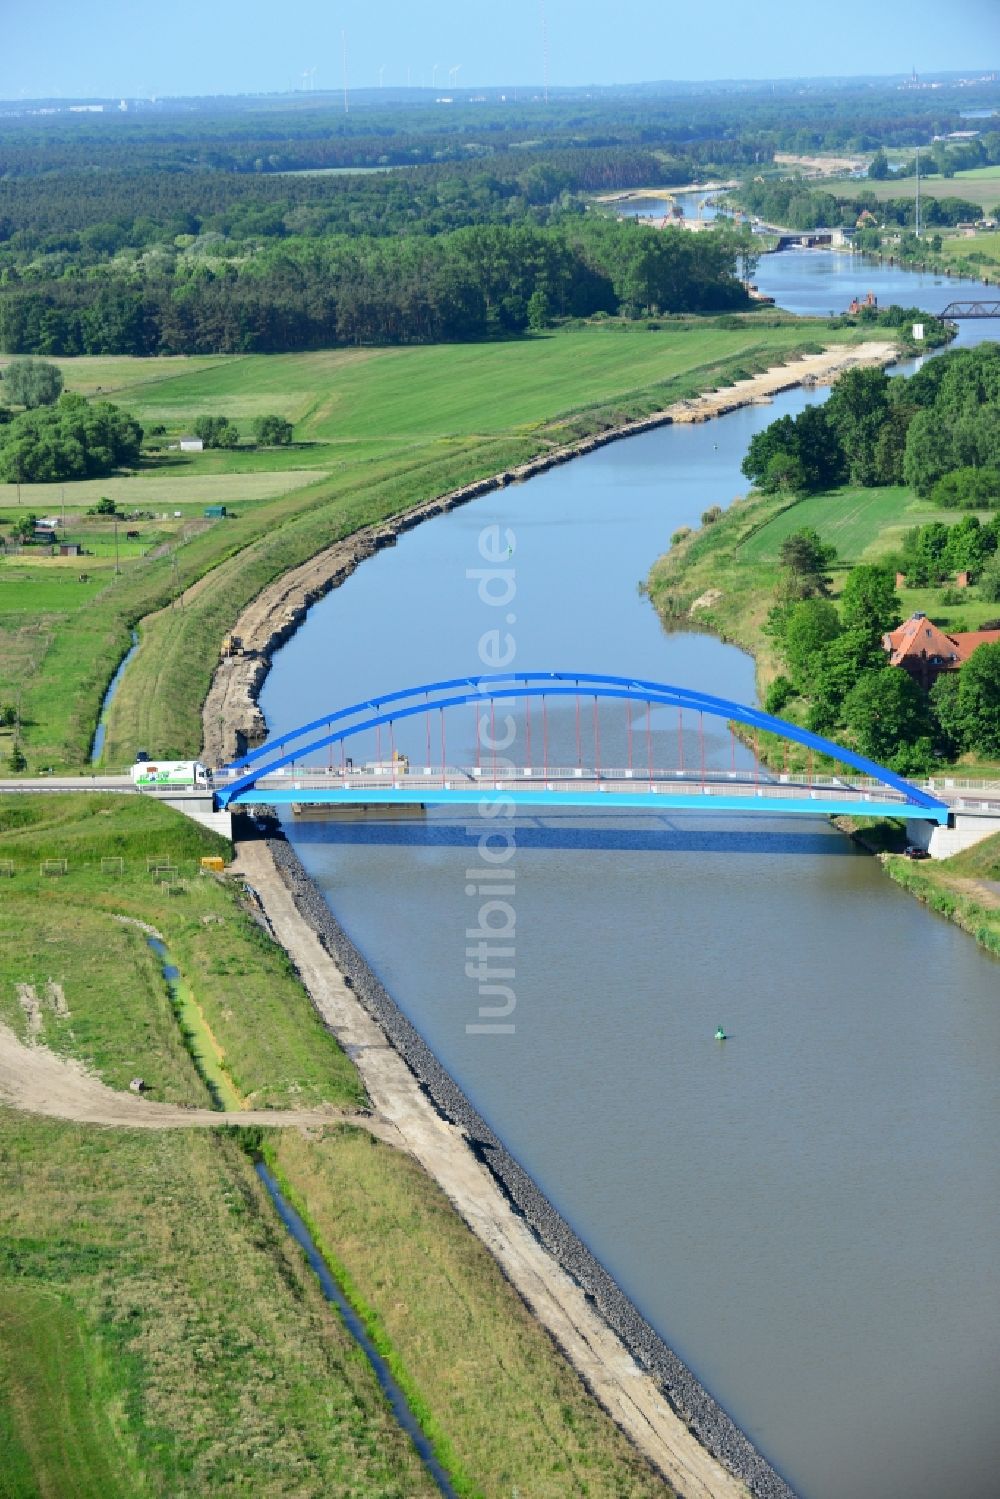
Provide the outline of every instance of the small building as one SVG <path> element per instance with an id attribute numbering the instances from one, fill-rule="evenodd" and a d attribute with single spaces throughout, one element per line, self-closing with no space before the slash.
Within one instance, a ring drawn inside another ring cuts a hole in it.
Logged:
<path id="1" fill-rule="evenodd" d="M 216 504 L 205 507 L 203 513 L 205 518 L 212 519 L 225 518 L 227 513 L 225 504 Z"/>
<path id="2" fill-rule="evenodd" d="M 924 690 L 928 690 L 942 672 L 959 670 L 980 645 L 1000 643 L 1000 629 L 946 634 L 923 613 L 916 613 L 895 630 L 883 636 L 883 647 L 889 655 L 889 664 L 906 670 Z"/>
<path id="3" fill-rule="evenodd" d="M 69 557 L 77 557 L 82 555 L 82 548 L 79 543 L 61 542 L 59 548 L 59 552 L 60 556 Z"/>
<path id="4" fill-rule="evenodd" d="M 181 436 L 178 446 L 182 452 L 200 452 L 204 451 L 204 443 L 201 438 L 194 436 Z"/>

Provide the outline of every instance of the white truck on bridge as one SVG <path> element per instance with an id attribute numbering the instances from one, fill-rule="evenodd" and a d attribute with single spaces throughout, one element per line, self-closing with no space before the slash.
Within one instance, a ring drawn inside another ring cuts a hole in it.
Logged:
<path id="1" fill-rule="evenodd" d="M 184 790 L 209 792 L 211 788 L 211 774 L 203 764 L 193 761 L 147 760 L 136 762 L 131 768 L 131 778 L 137 789 L 146 791 L 167 790 L 173 791 Z"/>

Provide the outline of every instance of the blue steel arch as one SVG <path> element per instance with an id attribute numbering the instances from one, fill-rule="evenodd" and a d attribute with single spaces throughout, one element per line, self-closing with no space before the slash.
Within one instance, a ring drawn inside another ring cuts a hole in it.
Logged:
<path id="1" fill-rule="evenodd" d="M 576 696 L 583 685 L 593 697 L 687 708 L 786 738 L 856 769 L 903 795 L 911 806 L 946 811 L 945 804 L 882 765 L 807 730 L 755 708 L 717 696 L 650 680 L 580 672 L 520 672 L 445 679 L 366 699 L 295 729 L 234 761 L 226 769 L 246 772 L 216 793 L 222 807 L 249 796 L 257 781 L 315 752 L 356 735 L 434 710 L 463 706 L 480 700 Z M 282 755 L 274 753 L 322 728 L 350 719 L 359 719 L 296 746 Z"/>

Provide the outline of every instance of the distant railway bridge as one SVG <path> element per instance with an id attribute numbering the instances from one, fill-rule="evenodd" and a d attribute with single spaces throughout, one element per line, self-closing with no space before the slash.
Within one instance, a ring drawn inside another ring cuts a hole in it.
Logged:
<path id="1" fill-rule="evenodd" d="M 973 300 L 953 301 L 946 306 L 939 315 L 942 320 L 956 321 L 966 319 L 1000 319 L 1000 299 L 979 299 Z"/>

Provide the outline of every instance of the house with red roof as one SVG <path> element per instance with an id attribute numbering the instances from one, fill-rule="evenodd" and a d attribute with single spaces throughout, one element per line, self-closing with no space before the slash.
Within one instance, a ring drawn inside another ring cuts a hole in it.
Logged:
<path id="1" fill-rule="evenodd" d="M 889 655 L 890 665 L 903 668 L 927 691 L 942 672 L 958 670 L 980 645 L 1000 643 L 1000 629 L 946 634 L 923 613 L 916 613 L 895 630 L 883 636 L 883 646 Z"/>

